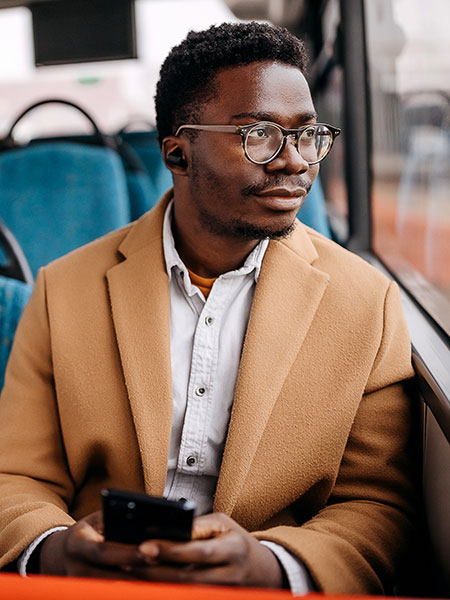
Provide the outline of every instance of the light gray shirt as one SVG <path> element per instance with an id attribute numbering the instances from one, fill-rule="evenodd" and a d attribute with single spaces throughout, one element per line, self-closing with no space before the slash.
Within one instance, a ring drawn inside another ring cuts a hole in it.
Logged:
<path id="1" fill-rule="evenodd" d="M 183 498 L 197 502 L 197 514 L 211 513 L 230 418 L 242 349 L 257 280 L 269 240 L 262 240 L 249 255 L 240 269 L 221 274 L 215 281 L 206 300 L 198 287 L 192 284 L 188 271 L 176 250 L 171 228 L 172 201 L 166 209 L 163 227 L 163 247 L 170 288 L 170 335 L 173 395 L 173 415 L 166 484 L 164 493 L 167 498 L 176 500 Z M 261 542 L 273 551 L 285 570 L 293 593 L 303 594 L 315 589 L 302 562 L 283 547 L 272 542 Z"/>

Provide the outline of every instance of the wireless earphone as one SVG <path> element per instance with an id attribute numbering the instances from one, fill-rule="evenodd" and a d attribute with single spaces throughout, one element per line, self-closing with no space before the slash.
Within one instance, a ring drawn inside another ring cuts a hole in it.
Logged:
<path id="1" fill-rule="evenodd" d="M 185 159 L 183 157 L 180 148 L 177 148 L 166 156 L 166 160 L 168 164 L 173 166 L 182 167 L 184 168 L 187 167 L 187 163 Z"/>

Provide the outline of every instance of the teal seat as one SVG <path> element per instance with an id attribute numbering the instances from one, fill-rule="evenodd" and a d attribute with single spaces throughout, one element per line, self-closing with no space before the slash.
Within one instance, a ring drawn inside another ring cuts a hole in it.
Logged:
<path id="1" fill-rule="evenodd" d="M 129 222 L 130 218 L 126 181 L 123 167 L 119 155 L 109 148 L 84 145 L 68 142 L 42 142 L 22 148 L 8 150 L 0 153 L 0 216 L 16 237 L 35 275 L 39 267 L 96 238 Z"/>
<path id="2" fill-rule="evenodd" d="M 23 310 L 29 299 L 32 290 L 32 286 L 23 282 L 13 279 L 0 276 L 0 390 L 2 389 L 4 380 L 4 375 L 12 344 L 17 325 Z"/>
<path id="3" fill-rule="evenodd" d="M 14 235 L 22 249 L 34 275 L 41 266 L 94 239 L 129 222 L 130 216 L 125 171 L 113 140 L 102 133 L 88 113 L 76 104 L 63 99 L 46 99 L 31 105 L 16 118 L 6 136 L 0 142 L 0 216 Z M 34 139 L 26 146 L 18 146 L 14 140 L 13 133 L 17 125 L 30 112 L 44 105 L 63 105 L 84 115 L 94 131 L 92 136 L 74 136 L 70 139 Z M 90 143 L 85 142 L 89 137 Z"/>
<path id="4" fill-rule="evenodd" d="M 143 214 L 157 203 L 159 197 L 154 185 L 146 173 L 134 172 L 127 172 L 127 187 L 129 199 L 130 217 L 131 221 L 138 219 Z"/>
<path id="5" fill-rule="evenodd" d="M 150 180 L 147 186 L 146 197 L 138 198 L 131 210 L 133 218 L 137 218 L 156 204 L 163 195 L 173 184 L 171 172 L 166 167 L 162 158 L 156 130 L 133 132 L 121 131 L 118 135 L 137 155 L 146 170 Z M 129 198 L 132 199 L 132 193 Z"/>
<path id="6" fill-rule="evenodd" d="M 325 200 L 321 184 L 319 178 L 317 177 L 312 186 L 307 196 L 304 204 L 299 211 L 297 216 L 301 222 L 317 231 L 331 240 L 332 237 L 326 213 Z"/>
<path id="7" fill-rule="evenodd" d="M 130 219 L 133 221 L 137 219 L 156 204 L 162 194 L 159 193 L 158 189 L 141 157 L 133 147 L 124 137 L 124 133 L 119 133 L 115 137 L 116 146 L 123 163 L 125 171 L 129 199 Z"/>

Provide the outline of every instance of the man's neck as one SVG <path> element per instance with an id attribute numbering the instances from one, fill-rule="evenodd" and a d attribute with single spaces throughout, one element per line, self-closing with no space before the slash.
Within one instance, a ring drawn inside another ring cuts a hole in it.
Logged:
<path id="1" fill-rule="evenodd" d="M 172 230 L 177 251 L 181 259 L 188 269 L 202 277 L 210 278 L 219 276 L 224 273 L 240 268 L 244 263 L 247 257 L 258 244 L 259 240 L 228 238 L 204 231 L 200 233 L 190 227 L 178 227 L 174 218 L 172 220 Z"/>

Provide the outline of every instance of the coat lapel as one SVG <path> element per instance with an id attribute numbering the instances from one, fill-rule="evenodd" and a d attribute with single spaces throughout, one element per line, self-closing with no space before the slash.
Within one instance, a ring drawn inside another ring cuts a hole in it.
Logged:
<path id="1" fill-rule="evenodd" d="M 328 283 L 329 276 L 310 265 L 318 256 L 315 249 L 303 227 L 298 227 L 287 241 L 270 243 L 264 258 L 256 289 L 242 355 L 229 429 L 216 493 L 215 510 L 231 514 L 247 475 L 254 455 L 282 386 L 307 334 Z"/>
<path id="2" fill-rule="evenodd" d="M 170 349 L 170 304 L 168 278 L 165 270 L 162 240 L 162 221 L 167 202 L 163 201 L 150 213 L 141 218 L 132 228 L 119 249 L 125 260 L 111 268 L 107 274 L 113 321 L 126 385 L 141 455 L 146 492 L 161 496 L 165 485 L 172 415 L 172 395 Z"/>

